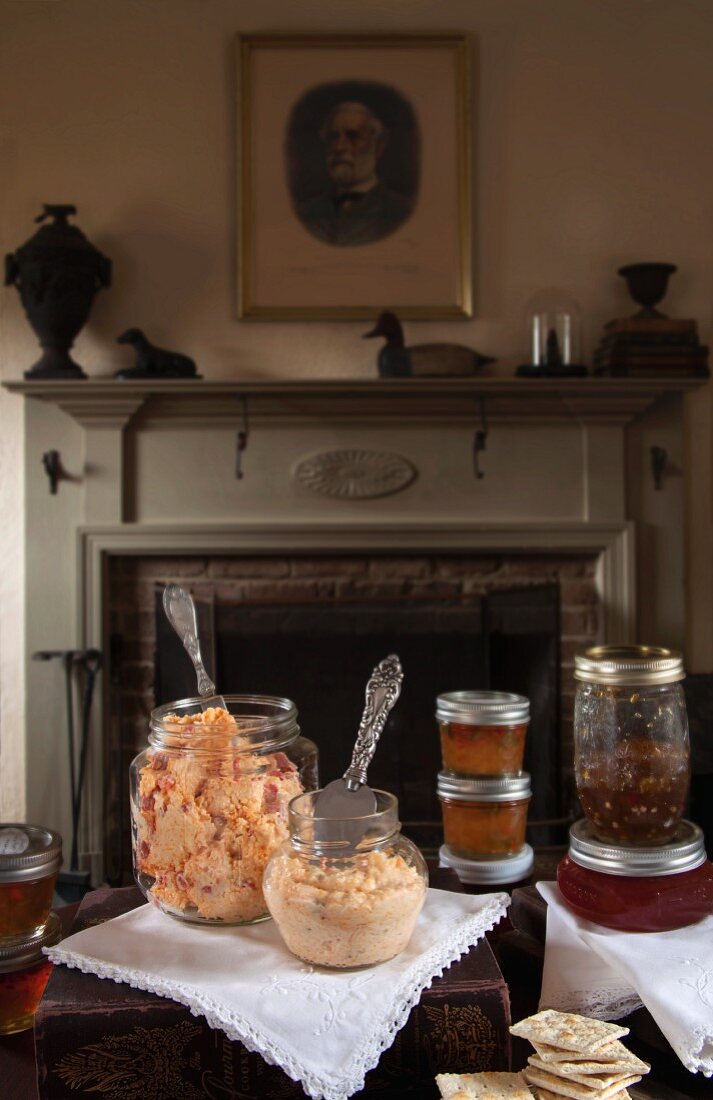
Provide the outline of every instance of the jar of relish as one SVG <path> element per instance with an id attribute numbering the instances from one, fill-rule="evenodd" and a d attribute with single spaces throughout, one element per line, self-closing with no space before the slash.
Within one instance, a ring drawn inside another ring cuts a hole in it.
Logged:
<path id="1" fill-rule="evenodd" d="M 685 675 L 681 654 L 665 648 L 645 646 L 600 646 L 575 656 L 576 696 L 574 722 L 575 781 L 582 808 L 599 840 L 615 845 L 660 845 L 673 837 L 685 809 L 690 781 L 689 737 L 684 693 L 680 682 Z"/>
<path id="2" fill-rule="evenodd" d="M 444 769 L 465 775 L 497 775 L 520 772 L 523 762 L 526 736 L 530 717 L 530 704 L 526 697 L 511 693 L 491 691 L 458 691 L 438 695 L 436 705 L 436 716 L 439 725 L 443 765 Z"/>
<path id="3" fill-rule="evenodd" d="M 707 860 L 702 830 L 690 821 L 680 821 L 669 843 L 647 847 L 605 844 L 597 839 L 591 822 L 581 819 L 570 828 L 570 853 L 560 861 L 557 871 L 559 889 L 568 907 L 578 916 L 613 929 L 635 932 L 658 932 L 684 927 L 700 920 L 713 912 L 713 865 Z"/>
<path id="4" fill-rule="evenodd" d="M 17 938 L 31 936 L 44 928 L 50 911 L 57 877 L 62 861 L 62 840 L 58 833 L 45 827 L 20 823 L 0 823 L 0 944 L 14 942 Z"/>
<path id="5" fill-rule="evenodd" d="M 32 1027 L 36 1011 L 54 965 L 43 953 L 43 948 L 52 946 L 61 940 L 61 923 L 56 913 L 50 912 L 48 920 L 40 930 L 29 936 L 20 937 L 12 943 L 0 943 L 0 1036 L 26 1030 Z"/>
<path id="6" fill-rule="evenodd" d="M 525 841 L 528 808 L 531 795 L 530 775 L 524 772 L 504 776 L 469 777 L 442 770 L 437 776 L 437 792 L 442 808 L 445 843 L 453 856 L 468 860 L 485 860 L 500 856 L 514 856 L 522 852 Z"/>

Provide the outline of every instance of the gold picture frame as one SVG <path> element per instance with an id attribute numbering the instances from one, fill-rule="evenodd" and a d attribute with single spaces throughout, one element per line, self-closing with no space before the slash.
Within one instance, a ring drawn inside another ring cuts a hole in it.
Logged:
<path id="1" fill-rule="evenodd" d="M 238 316 L 256 320 L 369 319 L 384 308 L 406 318 L 433 319 L 472 317 L 471 194 L 469 41 L 461 34 L 426 35 L 240 35 L 237 40 L 238 196 Z"/>

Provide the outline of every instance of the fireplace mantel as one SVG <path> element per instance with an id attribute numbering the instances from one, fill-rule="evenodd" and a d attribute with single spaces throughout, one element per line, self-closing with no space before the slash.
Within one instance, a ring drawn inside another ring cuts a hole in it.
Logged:
<path id="1" fill-rule="evenodd" d="M 643 636 L 652 641 L 680 645 L 683 620 L 684 447 L 687 394 L 696 391 L 702 379 L 534 379 L 477 377 L 440 379 L 237 379 L 230 381 L 10 381 L 4 389 L 24 398 L 26 709 L 8 736 L 33 762 L 32 783 L 27 785 L 27 813 L 69 835 L 62 668 L 31 659 L 36 650 L 108 646 L 106 598 L 109 562 L 116 556 L 269 555 L 279 552 L 344 555 L 359 550 L 377 555 L 442 554 L 591 554 L 597 557 L 596 585 L 601 605 L 601 640 L 625 642 Z M 102 860 L 102 719 L 107 684 L 99 684 L 95 701 L 88 775 L 87 812 L 79 840 L 84 860 L 100 880 Z M 384 493 L 328 494 L 301 474 L 312 465 L 326 470 L 335 455 L 380 470 L 410 472 Z M 649 455 L 653 446 L 668 451 L 670 462 L 662 493 L 655 488 Z M 53 493 L 44 461 L 50 448 L 59 454 L 60 479 Z M 647 588 L 636 612 L 637 562 Z M 476 447 L 488 427 L 486 449 Z"/>
<path id="2" fill-rule="evenodd" d="M 240 422 L 247 407 L 251 422 L 294 421 L 327 416 L 334 421 L 390 421 L 472 423 L 484 409 L 489 421 L 521 422 L 526 421 L 626 424 L 647 412 L 660 401 L 700 387 L 706 379 L 692 378 L 635 379 L 627 378 L 557 378 L 527 379 L 510 376 L 490 377 L 473 376 L 461 378 L 355 379 L 237 379 L 233 381 L 177 380 L 168 381 L 97 379 L 82 381 L 12 381 L 2 384 L 9 391 L 56 405 L 83 427 L 123 427 L 135 416 L 143 426 L 159 421 L 177 424 L 219 422 L 232 425 Z"/>

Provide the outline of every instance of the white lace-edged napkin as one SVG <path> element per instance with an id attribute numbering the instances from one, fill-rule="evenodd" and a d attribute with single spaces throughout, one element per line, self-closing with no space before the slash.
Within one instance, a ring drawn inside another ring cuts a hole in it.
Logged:
<path id="1" fill-rule="evenodd" d="M 376 1065 L 383 1051 L 389 1047 L 425 988 L 504 916 L 510 899 L 506 893 L 472 896 L 430 888 L 410 943 L 397 958 L 370 969 L 342 972 L 309 967 L 288 952 L 273 921 L 239 928 L 202 927 L 172 920 L 149 904 L 71 936 L 46 952 L 53 961 L 176 1000 L 269 1062 L 278 1065 L 313 1098 L 342 1100 L 363 1087 L 365 1074 Z"/>
<path id="2" fill-rule="evenodd" d="M 537 888 L 548 904 L 545 959 L 539 1008 L 553 1008 L 613 1021 L 644 1005 L 686 1068 L 709 1077 L 713 1075 L 713 915 L 680 930 L 655 933 L 618 932 L 579 918 L 567 908 L 555 883 L 539 883 Z"/>

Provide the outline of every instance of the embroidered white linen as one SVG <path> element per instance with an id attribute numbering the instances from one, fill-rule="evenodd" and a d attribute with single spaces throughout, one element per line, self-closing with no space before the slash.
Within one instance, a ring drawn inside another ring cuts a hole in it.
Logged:
<path id="1" fill-rule="evenodd" d="M 618 1019 L 644 1004 L 688 1071 L 713 1075 L 713 915 L 684 929 L 657 933 L 618 932 L 579 918 L 567 908 L 555 883 L 539 883 L 537 888 L 548 904 L 545 959 L 539 1007 L 575 1012 L 607 1020 Z"/>
<path id="2" fill-rule="evenodd" d="M 504 916 L 510 897 L 503 893 L 474 896 L 430 889 L 410 943 L 397 958 L 370 969 L 342 972 L 309 967 L 288 952 L 273 921 L 240 928 L 206 928 L 172 920 L 148 904 L 107 922 L 72 935 L 46 952 L 54 962 L 171 998 L 183 1004 L 269 1062 L 280 1066 L 316 1100 L 342 1100 L 363 1087 L 365 1074 L 392 1043 L 424 988 L 464 953 Z"/>

